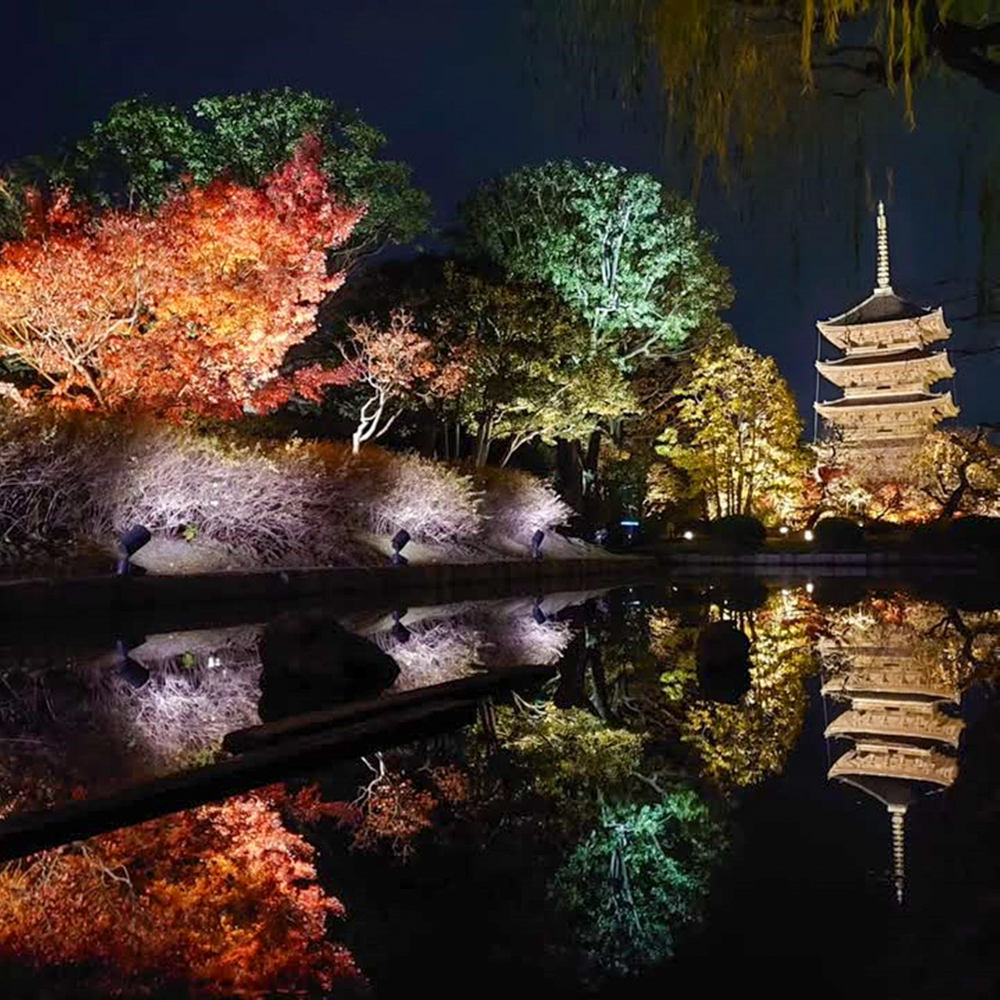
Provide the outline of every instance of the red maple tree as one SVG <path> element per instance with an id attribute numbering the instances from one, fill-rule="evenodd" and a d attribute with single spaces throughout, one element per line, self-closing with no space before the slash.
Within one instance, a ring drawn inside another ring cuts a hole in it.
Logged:
<path id="1" fill-rule="evenodd" d="M 0 254 L 0 352 L 31 367 L 45 384 L 44 396 L 55 405 L 88 409 L 135 409 L 173 417 L 200 415 L 234 418 L 247 411 L 271 410 L 296 393 L 318 400 L 325 385 L 345 382 L 348 373 L 314 368 L 283 378 L 278 372 L 288 349 L 313 333 L 318 304 L 344 282 L 343 273 L 327 274 L 327 250 L 346 241 L 364 209 L 345 206 L 330 190 L 321 169 L 322 146 L 316 138 L 302 141 L 291 160 L 254 189 L 225 179 L 182 191 L 152 215 L 112 212 L 90 219 L 61 191 L 46 209 L 36 202 L 27 238 L 6 246 Z"/>

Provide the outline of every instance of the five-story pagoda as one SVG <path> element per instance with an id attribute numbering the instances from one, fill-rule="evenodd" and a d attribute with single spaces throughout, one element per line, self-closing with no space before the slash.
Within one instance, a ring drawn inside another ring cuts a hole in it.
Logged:
<path id="1" fill-rule="evenodd" d="M 886 471 L 905 465 L 940 420 L 956 416 L 959 412 L 950 392 L 935 392 L 933 385 L 955 375 L 946 351 L 933 346 L 951 337 L 941 308 L 927 309 L 897 296 L 890 284 L 888 240 L 884 205 L 879 201 L 877 286 L 868 298 L 841 315 L 816 323 L 823 338 L 844 353 L 835 360 L 816 360 L 819 374 L 842 390 L 840 398 L 814 404 L 824 423 L 823 443 L 833 452 L 832 463 L 849 465 L 858 458 L 876 462 Z"/>

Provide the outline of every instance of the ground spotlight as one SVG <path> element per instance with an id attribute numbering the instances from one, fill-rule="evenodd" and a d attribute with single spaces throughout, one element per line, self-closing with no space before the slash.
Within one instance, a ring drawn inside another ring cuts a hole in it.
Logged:
<path id="1" fill-rule="evenodd" d="M 692 541 L 694 538 L 694 533 L 690 530 L 684 530 L 682 538 L 687 541 Z"/>
<path id="2" fill-rule="evenodd" d="M 814 532 L 810 529 L 806 529 L 803 534 L 803 537 L 806 542 L 812 542 L 815 537 Z"/>
<path id="3" fill-rule="evenodd" d="M 408 561 L 406 557 L 401 554 L 401 550 L 408 544 L 411 539 L 409 532 L 404 529 L 400 529 L 391 540 L 391 544 L 393 552 L 390 558 L 392 565 L 407 565 Z"/>

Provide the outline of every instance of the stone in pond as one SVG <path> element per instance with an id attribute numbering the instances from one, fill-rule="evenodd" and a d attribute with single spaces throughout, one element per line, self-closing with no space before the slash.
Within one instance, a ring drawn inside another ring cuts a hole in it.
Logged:
<path id="1" fill-rule="evenodd" d="M 260 716 L 263 722 L 319 709 L 337 703 L 375 695 L 393 683 L 399 672 L 397 662 L 371 642 L 348 631 L 330 617 L 317 613 L 285 614 L 265 626 L 260 646 L 263 669 L 261 680 Z"/>

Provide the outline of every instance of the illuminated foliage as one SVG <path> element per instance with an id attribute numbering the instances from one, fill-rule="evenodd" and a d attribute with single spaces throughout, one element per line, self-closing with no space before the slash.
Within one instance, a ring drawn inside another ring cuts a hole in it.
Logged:
<path id="1" fill-rule="evenodd" d="M 389 430 L 404 410 L 422 392 L 440 399 L 446 399 L 460 392 L 466 381 L 467 364 L 462 360 L 453 359 L 440 364 L 433 359 L 433 343 L 414 329 L 413 316 L 401 309 L 394 311 L 385 325 L 359 321 L 350 322 L 351 338 L 337 345 L 344 362 L 342 370 L 345 380 L 359 388 L 361 398 L 355 413 L 356 426 L 352 438 L 353 451 L 357 453 L 365 442 L 379 438 Z"/>
<path id="2" fill-rule="evenodd" d="M 692 205 L 662 187 L 653 177 L 606 164 L 562 161 L 527 167 L 481 187 L 462 207 L 468 253 L 491 261 L 515 281 L 547 285 L 586 322 L 590 339 L 588 354 L 612 361 L 627 373 L 643 360 L 677 351 L 701 330 L 716 323 L 716 313 L 730 304 L 732 296 L 727 273 L 711 256 L 712 238 L 698 227 Z"/>
<path id="3" fill-rule="evenodd" d="M 868 89 L 901 88 L 906 119 L 913 124 L 913 92 L 916 79 L 936 62 L 969 76 L 993 91 L 1000 85 L 1000 64 L 995 55 L 1000 7 L 995 0 L 775 0 L 732 2 L 725 0 L 626 0 L 611 5 L 595 0 L 569 0 L 570 39 L 577 38 L 580 27 L 591 37 L 585 47 L 599 51 L 605 60 L 609 51 L 628 50 L 633 80 L 640 81 L 647 59 L 655 60 L 673 115 L 684 123 L 701 162 L 714 156 L 724 170 L 732 150 L 745 151 L 787 122 L 803 92 L 815 90 L 855 98 Z M 841 39 L 845 22 L 865 21 L 871 32 L 866 44 L 852 44 Z"/>
<path id="4" fill-rule="evenodd" d="M 615 419 L 634 408 L 634 399 L 617 368 L 607 359 L 589 355 L 587 327 L 551 291 L 543 286 L 495 282 L 448 267 L 435 311 L 437 324 L 460 343 L 462 356 L 467 357 L 468 378 L 459 399 L 459 417 L 476 432 L 476 465 L 485 466 L 493 439 L 506 438 L 500 465 L 505 465 L 520 447 L 536 436 L 551 444 L 558 438 L 585 437 L 604 420 Z"/>
<path id="5" fill-rule="evenodd" d="M 348 204 L 365 211 L 338 255 L 337 270 L 349 269 L 354 263 L 392 243 L 407 243 L 426 227 L 429 215 L 428 195 L 411 186 L 409 166 L 378 157 L 387 139 L 353 112 L 311 93 L 285 89 L 201 98 L 186 110 L 141 98 L 115 103 L 104 120 L 93 123 L 90 133 L 34 179 L 43 185 L 68 185 L 93 204 L 106 208 L 151 211 L 184 189 L 186 179 L 201 187 L 221 178 L 254 188 L 287 161 L 305 138 L 313 135 L 323 142 L 321 169 L 326 181 Z"/>
<path id="6" fill-rule="evenodd" d="M 640 768 L 645 737 L 627 730 L 611 728 L 599 719 L 580 709 L 560 710 L 549 702 L 542 705 L 497 710 L 497 732 L 500 745 L 508 751 L 519 768 L 523 768 L 532 792 L 551 803 L 569 819 L 591 816 L 602 797 L 615 797 L 634 782 L 634 775 Z"/>
<path id="7" fill-rule="evenodd" d="M 0 953 L 10 960 L 41 967 L 71 969 L 84 980 L 91 975 L 107 994 L 167 983 L 198 996 L 260 995 L 276 992 L 305 997 L 361 977 L 348 950 L 326 939 L 327 918 L 345 914 L 342 905 L 317 884 L 313 847 L 285 827 L 274 804 L 253 793 L 159 819 L 6 865 L 0 873 Z"/>
<path id="8" fill-rule="evenodd" d="M 664 509 L 685 493 L 702 498 L 709 516 L 756 515 L 772 520 L 783 519 L 798 506 L 797 492 L 807 459 L 798 444 L 802 427 L 792 393 L 773 361 L 740 344 L 711 344 L 695 355 L 690 376 L 680 382 L 675 393 L 675 417 L 658 440 L 657 451 L 683 477 L 658 475 L 651 480 L 648 502 L 652 509 Z"/>
<path id="9" fill-rule="evenodd" d="M 653 804 L 625 803 L 604 806 L 597 827 L 575 849 L 554 878 L 553 893 L 558 903 L 574 923 L 578 941 L 598 971 L 629 975 L 673 956 L 679 930 L 698 921 L 703 911 L 713 866 L 725 845 L 722 831 L 698 796 L 689 789 L 674 789 Z"/>
<path id="10" fill-rule="evenodd" d="M 220 179 L 172 197 L 152 216 L 113 212 L 94 220 L 82 219 L 62 195 L 36 221 L 30 237 L 5 247 L 0 258 L 0 342 L 5 354 L 31 367 L 45 386 L 45 397 L 55 405 L 89 409 L 131 408 L 175 417 L 196 414 L 234 418 L 255 407 L 272 408 L 298 391 L 317 398 L 322 386 L 342 378 L 336 372 L 280 377 L 279 368 L 288 348 L 313 332 L 316 306 L 343 281 L 343 274 L 327 275 L 326 248 L 344 242 L 359 218 L 359 210 L 344 208 L 331 193 L 318 165 L 323 150 L 314 139 L 300 144 L 292 159 L 255 189 Z"/>

